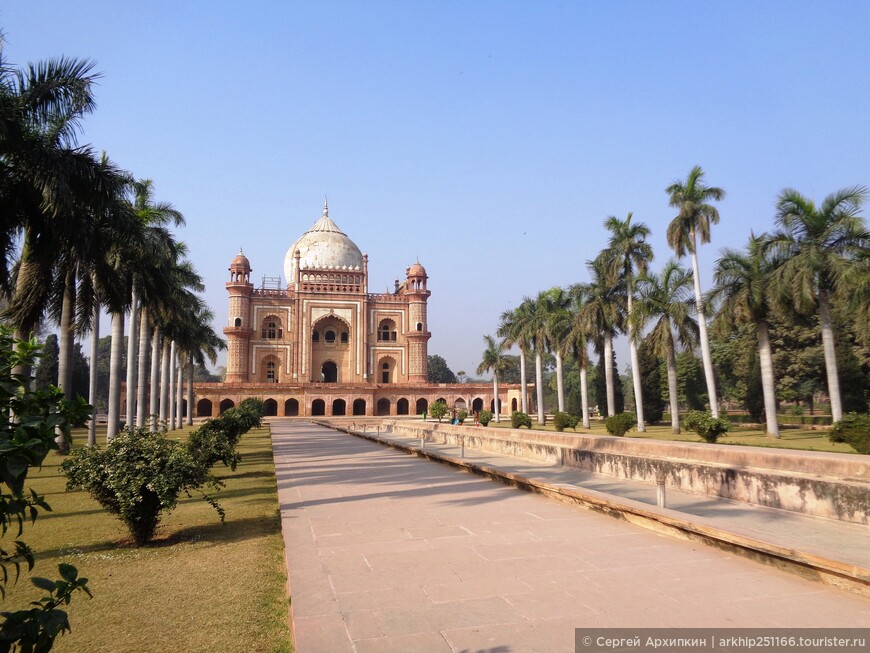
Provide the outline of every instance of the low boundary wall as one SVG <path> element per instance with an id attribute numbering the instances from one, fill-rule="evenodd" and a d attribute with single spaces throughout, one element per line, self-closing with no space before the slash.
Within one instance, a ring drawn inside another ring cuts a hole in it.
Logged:
<path id="1" fill-rule="evenodd" d="M 511 430 L 385 418 L 376 422 L 384 432 L 458 446 L 462 438 L 466 447 L 557 465 L 562 465 L 609 476 L 656 484 L 658 478 L 664 477 L 666 486 L 702 495 L 712 496 L 859 524 L 870 524 L 870 456 L 838 454 L 699 443 L 684 443 L 604 436 Z M 346 420 L 322 420 L 343 427 L 349 426 Z"/>

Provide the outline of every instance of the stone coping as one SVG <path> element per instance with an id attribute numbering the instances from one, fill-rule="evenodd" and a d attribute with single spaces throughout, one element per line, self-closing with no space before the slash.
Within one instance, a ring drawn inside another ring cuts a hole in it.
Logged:
<path id="1" fill-rule="evenodd" d="M 497 429 L 468 426 L 453 426 L 447 423 L 427 422 L 407 420 L 393 419 L 382 419 L 383 426 L 422 427 L 430 430 L 459 434 L 469 434 L 469 430 L 484 430 L 489 437 L 557 445 L 563 447 L 608 453 L 717 464 L 737 468 L 759 468 L 831 477 L 843 480 L 870 481 L 870 456 L 866 455 L 780 449 L 739 445 L 723 445 L 703 443 L 679 442 L 588 434 L 564 434 L 516 429 Z"/>

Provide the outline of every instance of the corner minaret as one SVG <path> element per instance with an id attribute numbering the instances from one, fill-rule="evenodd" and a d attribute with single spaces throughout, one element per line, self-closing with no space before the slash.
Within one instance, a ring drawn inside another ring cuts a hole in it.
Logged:
<path id="1" fill-rule="evenodd" d="M 234 258 L 229 267 L 230 281 L 225 284 L 229 295 L 229 324 L 224 328 L 224 332 L 227 337 L 227 365 L 226 382 L 248 382 L 249 360 L 249 342 L 253 332 L 250 311 L 250 301 L 253 290 L 253 285 L 250 281 L 251 268 L 249 261 L 240 248 L 239 254 Z"/>
<path id="2" fill-rule="evenodd" d="M 409 382 L 414 383 L 426 383 L 428 367 L 428 341 L 431 336 L 427 323 L 427 300 L 431 293 L 427 288 L 427 274 L 425 268 L 417 261 L 406 270 L 406 279 L 403 290 L 408 299 L 409 323 L 407 337 L 409 344 Z"/>

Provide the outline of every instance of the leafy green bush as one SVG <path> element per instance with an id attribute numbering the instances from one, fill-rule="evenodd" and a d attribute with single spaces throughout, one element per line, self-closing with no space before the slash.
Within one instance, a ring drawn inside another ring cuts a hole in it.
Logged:
<path id="1" fill-rule="evenodd" d="M 689 411 L 686 415 L 683 421 L 683 425 L 689 430 L 694 431 L 699 434 L 702 439 L 709 443 L 715 443 L 721 435 L 728 432 L 730 425 L 727 420 L 719 418 L 714 418 L 710 413 L 702 411 Z"/>
<path id="2" fill-rule="evenodd" d="M 70 458 L 62 463 L 61 468 L 67 477 L 67 490 L 84 489 L 111 514 L 117 515 L 126 525 L 136 544 L 141 546 L 152 539 L 163 512 L 169 512 L 176 507 L 181 492 L 201 491 L 207 487 L 217 490 L 222 483 L 210 473 L 208 466 L 190 452 L 184 445 L 161 434 L 153 434 L 146 428 L 126 430 L 109 442 L 105 450 L 94 447 L 76 450 Z M 206 499 L 216 508 L 223 520 L 221 508 L 203 492 Z"/>
<path id="3" fill-rule="evenodd" d="M 429 406 L 429 411 L 431 416 L 435 418 L 440 422 L 444 416 L 448 413 L 448 407 L 445 401 L 437 401 Z"/>
<path id="4" fill-rule="evenodd" d="M 31 489 L 26 492 L 25 484 L 30 467 L 40 466 L 50 451 L 59 449 L 55 439 L 55 427 L 67 434 L 71 423 L 79 420 L 92 408 L 81 400 L 73 401 L 64 399 L 62 392 L 56 386 L 34 392 L 28 389 L 30 378 L 18 371 L 33 367 L 39 354 L 39 345 L 33 340 L 22 341 L 14 339 L 9 328 L 0 324 L 0 529 L 4 536 L 11 528 L 20 538 L 26 521 L 35 522 L 40 510 L 51 510 L 44 498 Z M 48 594 L 33 602 L 29 610 L 1 612 L 3 620 L 0 624 L 0 651 L 49 651 L 58 635 L 71 631 L 67 613 L 60 608 L 69 604 L 74 593 L 81 591 L 90 596 L 87 578 L 79 578 L 75 567 L 63 563 L 58 566 L 62 578 L 56 581 L 33 576 L 31 583 Z M 31 572 L 35 562 L 33 550 L 24 542 L 16 539 L 13 550 L 0 549 L 0 596 L 5 598 L 6 588 L 10 578 L 17 579 L 24 563 Z"/>
<path id="5" fill-rule="evenodd" d="M 256 400 L 225 412 L 222 416 L 209 420 L 193 433 L 185 445 L 160 434 L 154 434 L 145 429 L 129 429 L 112 440 L 104 450 L 95 447 L 78 450 L 60 466 L 67 477 L 67 489 L 84 489 L 110 513 L 118 516 L 126 525 L 138 546 L 152 540 L 162 514 L 174 509 L 182 492 L 188 495 L 196 490 L 224 519 L 224 510 L 205 490 L 218 490 L 223 484 L 209 470 L 219 461 L 234 470 L 240 459 L 235 449 L 240 436 L 261 422 L 263 403 Z"/>
<path id="6" fill-rule="evenodd" d="M 575 430 L 578 423 L 578 419 L 577 417 L 564 412 L 557 412 L 554 416 L 554 424 L 557 431 L 562 432 L 567 428 Z"/>
<path id="7" fill-rule="evenodd" d="M 488 410 L 483 410 L 479 412 L 478 420 L 481 425 L 485 427 L 489 424 L 493 417 L 493 413 Z"/>
<path id="8" fill-rule="evenodd" d="M 838 422 L 834 426 L 829 433 L 829 438 L 831 442 L 845 442 L 852 446 L 858 453 L 865 454 L 870 454 L 870 415 L 856 413 L 848 413 Z"/>
<path id="9" fill-rule="evenodd" d="M 198 429 L 190 434 L 187 444 L 187 449 L 191 455 L 208 469 L 220 461 L 234 472 L 241 458 L 235 449 L 241 436 L 252 428 L 260 427 L 265 404 L 259 399 L 250 398 L 241 402 L 239 406 L 226 410 L 220 417 L 208 420 Z"/>
<path id="10" fill-rule="evenodd" d="M 511 422 L 512 428 L 518 429 L 526 425 L 530 430 L 532 427 L 532 422 L 530 417 L 527 413 L 520 411 L 514 411 L 511 416 Z"/>
<path id="11" fill-rule="evenodd" d="M 463 409 L 458 412 L 457 418 L 459 423 L 462 424 L 468 416 L 468 411 Z"/>
<path id="12" fill-rule="evenodd" d="M 637 424 L 634 414 L 624 412 L 606 418 L 605 425 L 607 432 L 612 435 L 621 437 Z"/>

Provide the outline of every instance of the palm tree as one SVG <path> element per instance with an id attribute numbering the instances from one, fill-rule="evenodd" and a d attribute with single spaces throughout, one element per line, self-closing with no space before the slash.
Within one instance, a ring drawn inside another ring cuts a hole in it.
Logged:
<path id="1" fill-rule="evenodd" d="M 710 225 L 719 223 L 719 211 L 708 202 L 712 200 L 719 201 L 725 197 L 725 191 L 717 187 L 706 186 L 703 181 L 704 174 L 700 166 L 695 165 L 690 172 L 685 182 L 676 181 L 664 190 L 669 194 L 669 205 L 679 209 L 679 213 L 671 222 L 667 231 L 667 242 L 679 258 L 687 253 L 691 254 L 701 350 L 712 417 L 719 418 L 719 411 L 714 372 L 707 331 L 697 252 L 698 240 L 702 244 L 710 242 Z"/>
<path id="2" fill-rule="evenodd" d="M 831 310 L 831 295 L 840 288 L 842 278 L 857 258 L 863 256 L 870 241 L 870 234 L 860 213 L 861 204 L 867 196 L 867 188 L 858 186 L 840 190 L 827 196 L 819 207 L 794 189 L 785 189 L 780 193 L 777 204 L 776 223 L 779 228 L 769 239 L 768 246 L 783 263 L 774 274 L 774 281 L 783 298 L 787 296 L 797 312 L 807 314 L 817 310 L 819 315 L 829 394 L 833 421 L 838 423 L 842 418 L 842 402 L 838 376 Z"/>
<path id="3" fill-rule="evenodd" d="M 127 391 L 127 408 L 128 422 L 134 422 L 140 426 L 144 424 L 147 366 L 147 354 L 149 349 L 150 333 L 149 309 L 160 302 L 170 281 L 167 276 L 178 259 L 186 253 L 186 249 L 178 246 L 167 229 L 167 225 L 183 226 L 184 217 L 168 203 L 157 203 L 153 201 L 153 183 L 149 178 L 135 183 L 132 207 L 142 230 L 142 243 L 135 253 L 136 259 L 131 291 L 131 326 L 128 344 Z M 138 307 L 139 319 L 134 318 Z"/>
<path id="4" fill-rule="evenodd" d="M 186 329 L 182 349 L 188 375 L 187 396 L 187 425 L 193 424 L 193 374 L 196 365 L 204 365 L 206 358 L 214 365 L 217 360 L 218 351 L 226 348 L 225 341 L 216 334 L 211 326 L 215 315 L 201 301 L 199 306 L 191 315 L 191 319 Z"/>
<path id="5" fill-rule="evenodd" d="M 635 289 L 635 280 L 638 275 L 646 272 L 653 257 L 652 247 L 645 241 L 651 232 L 643 222 L 631 224 L 633 215 L 630 211 L 624 221 L 610 215 L 604 223 L 605 228 L 612 234 L 604 255 L 611 273 L 623 281 L 626 295 L 627 320 L 626 321 L 629 344 L 638 431 L 645 432 L 642 391 L 636 334 L 631 319 Z"/>
<path id="6" fill-rule="evenodd" d="M 500 317 L 500 322 L 497 332 L 497 336 L 502 339 L 506 348 L 516 345 L 520 351 L 520 369 L 522 393 L 521 398 L 521 411 L 528 414 L 527 378 L 526 365 L 526 356 L 531 347 L 530 341 L 526 333 L 523 329 L 526 322 L 526 314 L 529 308 L 529 302 L 523 302 L 517 308 L 503 312 Z"/>
<path id="7" fill-rule="evenodd" d="M 589 412 L 588 385 L 588 346 L 589 332 L 583 316 L 586 295 L 584 285 L 576 284 L 567 290 L 571 301 L 567 317 L 567 330 L 562 332 L 563 336 L 562 341 L 563 346 L 574 355 L 577 360 L 580 375 L 582 419 L 584 428 L 591 428 Z"/>
<path id="8" fill-rule="evenodd" d="M 760 364 L 768 436 L 780 438 L 777 421 L 774 372 L 769 333 L 768 319 L 772 304 L 772 298 L 769 289 L 775 264 L 764 250 L 764 238 L 751 234 L 745 253 L 726 248 L 717 262 L 714 277 L 714 288 L 707 296 L 711 304 L 720 304 L 715 322 L 728 329 L 742 323 L 753 323 L 757 329 L 759 360 Z"/>
<path id="9" fill-rule="evenodd" d="M 95 168 L 89 149 L 76 147 L 76 135 L 80 119 L 91 112 L 95 106 L 92 88 L 97 76 L 90 61 L 63 58 L 29 65 L 21 72 L 8 65 L 0 49 L 0 259 L 0 288 L 8 293 L 12 260 L 21 233 L 25 231 L 24 254 L 32 251 L 35 240 L 44 240 L 48 226 L 71 234 L 75 226 L 68 210 L 72 205 L 81 205 L 80 198 L 89 196 L 100 176 L 90 177 Z"/>
<path id="10" fill-rule="evenodd" d="M 546 291 L 540 291 L 535 299 L 524 298 L 524 302 L 528 302 L 523 329 L 535 352 L 536 393 L 537 419 L 539 425 L 545 424 L 543 397 L 543 353 L 548 349 L 548 331 L 550 316 L 550 299 Z"/>
<path id="11" fill-rule="evenodd" d="M 614 336 L 623 323 L 624 317 L 621 299 L 623 295 L 620 283 L 614 283 L 607 271 L 604 258 L 599 257 L 586 263 L 592 278 L 589 283 L 576 286 L 572 291 L 575 295 L 582 292 L 586 299 L 579 318 L 587 334 L 595 334 L 596 349 L 604 361 L 608 416 L 615 414 L 615 395 L 612 344 Z"/>
<path id="12" fill-rule="evenodd" d="M 638 298 L 632 318 L 637 333 L 653 320 L 653 325 L 645 340 L 655 356 L 666 360 L 672 432 L 680 434 L 676 354 L 677 343 L 691 352 L 698 337 L 698 325 L 691 315 L 695 307 L 691 298 L 692 274 L 680 266 L 676 260 L 670 260 L 658 274 L 648 273 L 638 280 Z M 674 330 L 678 336 L 675 343 Z"/>
<path id="13" fill-rule="evenodd" d="M 496 422 L 500 422 L 500 416 L 501 410 L 498 391 L 498 374 L 504 371 L 506 361 L 503 352 L 503 343 L 498 343 L 491 335 L 485 335 L 484 340 L 486 347 L 483 353 L 483 357 L 477 369 L 477 374 L 484 374 L 491 371 L 493 375 L 493 389 L 494 397 L 493 404 Z"/>
<path id="14" fill-rule="evenodd" d="M 567 355 L 571 344 L 568 338 L 571 322 L 570 308 L 571 304 L 571 296 L 566 291 L 559 287 L 555 287 L 546 292 L 546 309 L 548 315 L 546 341 L 554 355 L 556 363 L 557 397 L 558 411 L 565 412 L 563 369 L 563 355 Z"/>

